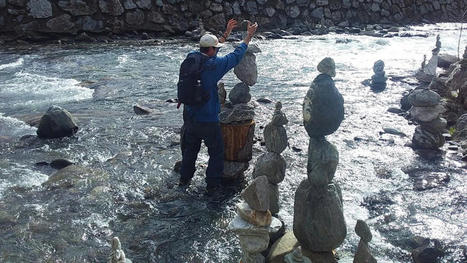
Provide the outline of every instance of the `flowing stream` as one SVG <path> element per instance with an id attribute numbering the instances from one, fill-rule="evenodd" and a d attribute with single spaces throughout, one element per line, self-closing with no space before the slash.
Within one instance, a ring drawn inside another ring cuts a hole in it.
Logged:
<path id="1" fill-rule="evenodd" d="M 110 241 L 113 236 L 119 237 L 128 258 L 136 262 L 238 262 L 241 253 L 237 237 L 226 228 L 234 216 L 242 185 L 228 188 L 224 200 L 213 200 L 205 196 L 204 174 L 208 157 L 205 147 L 201 151 L 193 184 L 186 192 L 177 188 L 178 176 L 173 170 L 174 163 L 181 158 L 179 143 L 179 130 L 182 124 L 181 111 L 165 100 L 175 99 L 179 65 L 188 51 L 196 48 L 193 43 L 170 41 L 157 45 L 97 44 L 78 46 L 36 46 L 29 49 L 0 48 L 0 262 L 105 262 L 110 252 Z M 429 37 L 380 38 L 341 34 L 330 34 L 323 36 L 300 36 L 288 39 L 256 41 L 262 52 L 257 55 L 259 76 L 257 84 L 251 88 L 252 99 L 265 98 L 282 102 L 284 112 L 289 119 L 287 130 L 290 147 L 283 152 L 287 165 L 286 179 L 280 184 L 281 217 L 288 229 L 292 229 L 294 194 L 299 184 L 306 176 L 308 137 L 303 126 L 301 110 L 303 99 L 312 81 L 317 75 L 316 66 L 326 55 L 334 58 L 337 67 L 335 81 L 345 100 L 345 119 L 338 130 L 327 138 L 339 149 L 340 159 L 334 180 L 342 187 L 348 236 L 337 250 L 341 262 L 352 262 L 359 239 L 354 230 L 357 219 L 367 220 L 374 237 L 369 247 L 379 262 L 410 262 L 410 242 L 417 236 L 440 240 L 447 251 L 441 262 L 463 262 L 467 243 L 466 180 L 466 167 L 445 144 L 441 158 L 429 161 L 421 158 L 405 144 L 411 141 L 415 126 L 399 115 L 387 112 L 388 107 L 398 107 L 402 93 L 415 87 L 413 77 L 401 82 L 390 78 L 385 92 L 375 93 L 360 83 L 373 75 L 373 63 L 379 59 L 384 60 L 386 74 L 390 76 L 410 76 L 419 68 L 424 54 L 429 58 L 434 47 L 436 35 L 440 33 L 442 45 L 441 52 L 457 55 L 459 25 L 451 24 L 410 27 L 416 33 L 427 33 Z M 24 135 L 35 135 L 36 129 L 22 121 L 43 114 L 50 105 L 59 105 L 70 111 L 77 118 L 80 129 L 74 137 L 43 141 Z M 38 162 L 48 161 L 64 158 L 94 170 L 93 177 L 84 179 L 72 187 L 52 188 L 41 185 L 56 171 L 48 166 L 36 166 Z M 262 138 L 260 126 L 264 126 L 271 120 L 274 104 L 256 103 L 256 138 Z M 417 173 L 445 178 L 432 189 L 416 190 Z M 250 180 L 255 159 L 266 150 L 258 141 L 253 148 L 253 159 L 246 174 L 246 181 Z M 144 116 L 135 115 L 132 108 L 136 103 L 155 109 L 152 114 Z M 231 71 L 224 78 L 227 90 L 231 89 L 238 81 Z M 382 133 L 383 128 L 393 128 L 407 134 L 403 136 Z M 228 46 L 221 49 L 222 54 L 234 49 Z M 467 43 L 464 37 L 461 43 L 461 53 Z"/>

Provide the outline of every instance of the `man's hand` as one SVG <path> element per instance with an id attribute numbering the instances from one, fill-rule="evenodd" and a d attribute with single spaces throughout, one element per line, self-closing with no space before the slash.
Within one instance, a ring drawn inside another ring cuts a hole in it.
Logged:
<path id="1" fill-rule="evenodd" d="M 234 19 L 230 19 L 227 24 L 226 30 L 224 34 L 223 34 L 219 40 L 220 43 L 224 43 L 228 37 L 231 33 L 234 27 L 235 28 L 237 25 L 237 21 Z"/>
<path id="2" fill-rule="evenodd" d="M 253 24 L 249 21 L 247 21 L 247 34 L 243 42 L 248 45 L 251 40 L 251 39 L 254 35 L 258 27 L 258 24 L 256 22 Z"/>

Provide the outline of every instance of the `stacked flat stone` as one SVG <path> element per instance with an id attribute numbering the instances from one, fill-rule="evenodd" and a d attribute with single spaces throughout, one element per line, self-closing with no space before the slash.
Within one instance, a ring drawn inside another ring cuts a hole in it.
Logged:
<path id="1" fill-rule="evenodd" d="M 279 188 L 278 184 L 285 178 L 286 163 L 285 159 L 281 156 L 282 151 L 284 151 L 288 144 L 286 129 L 282 126 L 288 123 L 287 117 L 285 115 L 281 110 L 282 106 L 281 102 L 277 102 L 275 108 L 274 114 L 270 123 L 265 126 L 264 131 L 264 137 L 267 153 L 265 153 L 259 157 L 253 172 L 253 178 L 264 176 L 266 176 L 268 180 L 269 195 L 270 201 L 270 209 L 272 214 L 277 214 L 279 211 Z"/>
<path id="2" fill-rule="evenodd" d="M 301 248 L 302 247 L 298 246 L 290 253 L 285 256 L 284 259 L 285 263 L 312 263 L 310 259 L 302 254 Z"/>
<path id="3" fill-rule="evenodd" d="M 267 176 L 259 176 L 241 193 L 244 202 L 237 204 L 237 214 L 233 220 L 229 225 L 229 229 L 238 235 L 243 254 L 242 258 L 240 262 L 245 263 L 258 263 L 265 262 L 265 257 L 260 253 L 268 248 L 270 237 L 276 235 L 282 227 L 282 222 L 278 219 L 272 216 L 270 210 L 269 184 Z"/>
<path id="4" fill-rule="evenodd" d="M 130 259 L 126 258 L 124 251 L 122 249 L 121 244 L 118 237 L 114 237 L 112 240 L 111 246 L 112 250 L 111 254 L 109 257 L 108 263 L 132 263 L 132 261 Z"/>
<path id="5" fill-rule="evenodd" d="M 226 101 L 223 93 L 225 90 L 222 84 L 222 89 L 219 89 L 221 103 L 221 110 L 219 117 L 221 124 L 227 125 L 246 124 L 251 123 L 255 116 L 254 107 L 250 102 L 251 98 L 250 87 L 256 83 L 257 79 L 257 72 L 256 57 L 254 54 L 262 51 L 254 44 L 250 44 L 243 58 L 234 70 L 235 75 L 242 81 L 234 86 L 228 95 L 229 101 Z M 226 160 L 224 163 L 224 177 L 230 179 L 243 177 L 243 173 L 248 167 L 248 162 L 252 157 L 252 151 L 254 131 L 254 125 L 252 125 L 248 133 L 249 137 L 246 139 L 246 143 L 240 152 L 239 160 Z"/>
<path id="6" fill-rule="evenodd" d="M 372 235 L 370 230 L 368 226 L 364 221 L 358 219 L 355 229 L 356 234 L 361 238 L 354 258 L 353 263 L 375 263 L 377 262 L 375 258 L 370 253 L 368 244 L 371 240 L 372 239 Z"/>
<path id="7" fill-rule="evenodd" d="M 326 140 L 325 136 L 335 132 L 344 118 L 343 97 L 336 88 L 332 78 L 335 74 L 335 64 L 333 58 L 325 58 L 318 64 L 318 70 L 321 74 L 316 77 L 306 95 L 303 105 L 304 126 L 310 138 L 308 151 L 307 178 L 301 182 L 295 194 L 293 231 L 295 236 L 305 250 L 317 252 L 328 252 L 338 247 L 343 241 L 346 235 L 346 226 L 343 213 L 342 194 L 340 188 L 333 180 L 339 158 L 337 148 Z"/>
<path id="8" fill-rule="evenodd" d="M 441 36 L 437 35 L 436 43 L 436 47 L 432 50 L 432 56 L 428 62 L 428 64 L 424 65 L 426 63 L 422 63 L 422 68 L 416 73 L 416 77 L 420 82 L 429 84 L 433 79 L 436 75 L 436 71 L 438 64 L 438 56 L 441 46 L 440 37 Z M 425 60 L 426 56 L 425 58 L 424 56 L 424 62 Z"/>
<path id="9" fill-rule="evenodd" d="M 416 128 L 412 140 L 413 149 L 431 149 L 435 150 L 444 145 L 445 140 L 442 134 L 446 128 L 447 121 L 439 116 L 445 111 L 445 108 L 440 104 L 441 98 L 436 92 L 428 89 L 416 89 L 409 95 L 408 99 L 412 106 L 410 113 L 414 120 L 419 124 Z"/>
<path id="10" fill-rule="evenodd" d="M 374 73 L 375 74 L 371 77 L 371 81 L 370 85 L 373 90 L 377 91 L 381 91 L 385 89 L 386 87 L 386 82 L 387 78 L 385 75 L 384 67 L 385 65 L 383 61 L 379 60 L 374 63 L 373 69 Z"/>

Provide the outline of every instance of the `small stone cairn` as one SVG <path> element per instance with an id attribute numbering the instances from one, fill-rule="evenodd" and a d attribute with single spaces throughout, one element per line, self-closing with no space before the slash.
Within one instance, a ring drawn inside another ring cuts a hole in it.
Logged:
<path id="1" fill-rule="evenodd" d="M 227 97 L 223 83 L 219 83 L 219 98 L 222 106 L 219 116 L 221 125 L 223 128 L 226 155 L 224 165 L 224 178 L 229 180 L 241 177 L 243 177 L 243 173 L 248 167 L 248 161 L 252 159 L 252 150 L 255 124 L 254 123 L 254 115 L 255 117 L 254 107 L 250 102 L 251 98 L 250 89 L 257 81 L 257 67 L 255 54 L 262 51 L 255 45 L 250 43 L 245 55 L 238 65 L 234 69 L 234 73 L 241 81 L 232 88 L 228 95 L 229 102 L 224 99 Z M 235 130 L 228 130 L 227 125 L 232 129 L 236 125 L 245 127 Z M 240 134 L 246 134 L 246 141 L 242 138 Z M 241 148 L 238 150 L 238 143 L 242 143 Z M 245 131 L 238 132 L 242 129 L 248 129 Z"/>
<path id="2" fill-rule="evenodd" d="M 370 86 L 372 90 L 377 91 L 381 91 L 385 89 L 386 88 L 386 84 L 387 78 L 385 75 L 384 67 L 385 65 L 383 61 L 379 60 L 374 63 L 373 70 L 375 74 L 371 77 L 371 81 Z"/>
<path id="3" fill-rule="evenodd" d="M 265 126 L 264 131 L 264 138 L 266 147 L 268 152 L 259 157 L 253 172 L 253 178 L 257 178 L 261 176 L 266 176 L 268 180 L 268 184 L 270 200 L 270 209 L 272 214 L 277 214 L 279 211 L 279 188 L 278 184 L 285 178 L 286 163 L 285 159 L 281 156 L 282 150 L 283 152 L 288 145 L 288 140 L 286 131 L 283 125 L 287 124 L 288 120 L 284 113 L 281 110 L 282 106 L 281 102 L 276 102 L 274 114 L 270 123 Z"/>
<path id="4" fill-rule="evenodd" d="M 314 80 L 304 99 L 303 110 L 304 126 L 310 138 L 308 152 L 307 178 L 301 182 L 295 194 L 294 209 L 294 220 L 293 231 L 295 236 L 304 250 L 316 252 L 329 252 L 338 247 L 346 237 L 346 226 L 343 211 L 342 194 L 340 188 L 333 180 L 339 158 L 337 148 L 326 140 L 325 136 L 335 132 L 344 118 L 343 97 L 336 88 L 333 78 L 335 74 L 335 64 L 332 58 L 327 57 L 320 62 L 317 68 L 320 73 Z"/>
<path id="5" fill-rule="evenodd" d="M 121 244 L 118 237 L 114 237 L 111 244 L 112 246 L 112 251 L 108 261 L 108 263 L 132 263 L 132 261 L 131 260 L 126 258 L 124 251 L 122 249 Z"/>
<path id="6" fill-rule="evenodd" d="M 420 89 L 416 89 L 412 91 L 408 98 L 410 103 L 412 106 L 409 112 L 418 125 L 415 130 L 412 140 L 412 147 L 415 149 L 428 149 L 435 150 L 444 145 L 445 140 L 442 134 L 446 128 L 448 122 L 439 116 L 445 111 L 445 108 L 440 104 L 441 98 L 436 92 L 426 88 L 422 88 Z"/>
<path id="7" fill-rule="evenodd" d="M 302 251 L 300 246 L 298 246 L 290 253 L 285 256 L 284 259 L 285 263 L 312 263 L 310 259 L 302 254 Z"/>
<path id="8" fill-rule="evenodd" d="M 432 50 L 432 56 L 428 62 L 428 64 L 425 64 L 426 56 L 424 56 L 424 61 L 423 61 L 421 69 L 416 73 L 416 77 L 420 82 L 428 84 L 432 81 L 435 76 L 436 78 L 436 71 L 438 64 L 438 56 L 441 46 L 440 37 L 438 34 L 436 40 L 436 45 L 435 49 Z"/>
<path id="9" fill-rule="evenodd" d="M 372 239 L 372 235 L 370 230 L 367 224 L 362 220 L 357 220 L 357 223 L 355 227 L 355 231 L 357 235 L 361 238 L 355 255 L 353 263 L 375 263 L 377 262 L 375 258 L 370 253 L 368 244 L 371 240 Z"/>
<path id="10" fill-rule="evenodd" d="M 267 249 L 270 242 L 270 236 L 276 236 L 282 227 L 282 222 L 278 219 L 272 216 L 270 210 L 269 182 L 267 176 L 261 176 L 254 179 L 252 183 L 240 194 L 245 202 L 237 204 L 237 214 L 233 220 L 229 225 L 229 229 L 239 236 L 240 245 L 243 253 L 240 263 L 260 263 L 265 262 L 265 257 L 260 253 Z"/>

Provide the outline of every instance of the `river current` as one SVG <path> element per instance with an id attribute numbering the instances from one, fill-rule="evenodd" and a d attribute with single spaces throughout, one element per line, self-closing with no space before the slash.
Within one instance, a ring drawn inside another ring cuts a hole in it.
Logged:
<path id="1" fill-rule="evenodd" d="M 134 262 L 238 262 L 241 253 L 237 237 L 226 229 L 235 214 L 235 205 L 239 200 L 239 188 L 228 189 L 224 201 L 212 200 L 204 195 L 204 174 L 208 157 L 205 147 L 199 155 L 194 183 L 186 192 L 177 189 L 178 174 L 173 171 L 174 162 L 181 159 L 179 144 L 179 130 L 182 124 L 181 111 L 166 100 L 175 98 L 179 66 L 187 52 L 196 48 L 194 43 L 168 41 L 158 45 L 100 44 L 61 47 L 57 45 L 37 46 L 28 49 L 0 48 L 0 262 L 105 262 L 110 252 L 110 241 L 113 236 L 119 236 L 126 254 Z M 419 68 L 425 54 L 430 58 L 437 34 L 441 36 L 441 52 L 457 55 L 459 24 L 437 24 L 409 28 L 412 32 L 428 34 L 428 38 L 420 37 L 380 38 L 332 33 L 324 36 L 299 36 L 286 39 L 256 41 L 262 52 L 257 55 L 258 83 L 250 89 L 253 99 L 264 98 L 281 101 L 289 122 L 286 126 L 290 146 L 282 153 L 287 162 L 286 178 L 280 185 L 280 216 L 288 230 L 292 229 L 294 193 L 299 184 L 306 176 L 308 138 L 302 123 L 302 101 L 311 83 L 317 75 L 316 66 L 327 55 L 336 61 L 336 85 L 345 99 L 345 119 L 338 130 L 327 138 L 338 147 L 340 158 L 335 180 L 342 188 L 348 236 L 337 250 L 341 262 L 351 262 L 359 240 L 354 231 L 357 218 L 365 220 L 374 234 L 370 249 L 379 262 L 410 262 L 410 242 L 417 236 L 440 240 L 446 253 L 441 262 L 465 262 L 462 254 L 467 244 L 466 167 L 445 144 L 441 159 L 424 160 L 405 144 L 411 141 L 415 126 L 399 115 L 387 112 L 389 107 L 398 107 L 402 93 L 415 87 L 415 80 L 410 77 L 401 82 L 391 76 L 411 76 Z M 35 134 L 36 129 L 23 121 L 42 114 L 52 105 L 59 105 L 70 111 L 77 119 L 80 130 L 71 138 L 42 141 L 22 136 Z M 47 166 L 36 166 L 38 162 L 48 161 L 64 158 L 99 171 L 95 176 L 71 188 L 50 189 L 42 185 L 55 170 Z M 390 76 L 387 89 L 376 94 L 360 82 L 373 76 L 373 63 L 379 59 L 384 60 L 386 74 Z M 274 104 L 256 103 L 256 138 L 262 138 L 262 128 L 271 120 Z M 414 173 L 441 174 L 447 179 L 430 189 L 416 190 Z M 267 150 L 257 142 L 253 148 L 253 159 L 246 173 L 246 181 L 251 180 L 251 172 L 256 158 Z M 132 108 L 136 103 L 155 109 L 151 115 L 136 115 Z M 231 71 L 222 79 L 229 91 L 238 81 Z M 394 128 L 406 134 L 402 136 L 383 133 L 383 128 Z M 223 54 L 234 49 L 228 45 L 219 52 Z M 467 43 L 464 36 L 461 42 L 461 53 Z"/>

